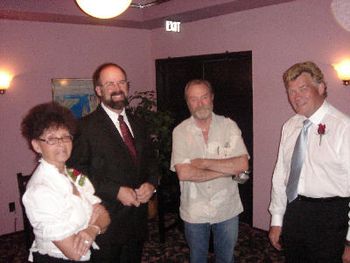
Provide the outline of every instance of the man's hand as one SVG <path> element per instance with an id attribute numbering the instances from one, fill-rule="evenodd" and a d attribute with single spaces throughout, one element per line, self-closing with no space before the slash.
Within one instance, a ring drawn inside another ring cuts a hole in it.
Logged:
<path id="1" fill-rule="evenodd" d="M 120 187 L 117 196 L 117 198 L 123 205 L 128 206 L 134 206 L 138 207 L 140 205 L 140 201 L 137 198 L 136 192 L 131 188 L 127 187 Z"/>
<path id="2" fill-rule="evenodd" d="M 138 189 L 135 189 L 136 194 L 137 198 L 138 201 L 142 203 L 147 203 L 152 196 L 154 192 L 155 188 L 152 184 L 145 182 L 147 183 L 143 183 Z"/>
<path id="3" fill-rule="evenodd" d="M 279 226 L 271 226 L 269 233 L 269 237 L 270 241 L 274 248 L 275 247 L 278 251 L 282 250 L 282 247 L 280 241 L 281 232 L 282 228 Z"/>
<path id="4" fill-rule="evenodd" d="M 345 246 L 344 251 L 342 257 L 342 262 L 345 263 L 350 263 L 350 246 Z"/>

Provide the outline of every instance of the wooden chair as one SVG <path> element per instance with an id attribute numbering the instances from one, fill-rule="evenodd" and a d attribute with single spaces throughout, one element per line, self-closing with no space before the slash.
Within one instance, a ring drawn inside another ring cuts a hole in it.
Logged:
<path id="1" fill-rule="evenodd" d="M 24 175 L 21 173 L 17 173 L 17 177 L 18 187 L 20 195 L 20 202 L 22 209 L 23 222 L 25 235 L 26 249 L 27 247 L 28 251 L 31 246 L 34 239 L 33 229 L 26 215 L 25 210 L 22 200 L 23 195 L 26 189 L 26 186 L 28 182 L 31 177 L 31 175 Z"/>

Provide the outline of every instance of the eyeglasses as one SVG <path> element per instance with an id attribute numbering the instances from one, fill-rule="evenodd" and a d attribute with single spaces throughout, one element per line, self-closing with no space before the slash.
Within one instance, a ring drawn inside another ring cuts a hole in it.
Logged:
<path id="1" fill-rule="evenodd" d="M 130 83 L 126 80 L 119 80 L 121 81 L 112 82 L 114 81 L 106 82 L 106 83 L 102 85 L 102 87 L 107 88 L 113 88 L 117 86 L 120 87 L 125 87 Z"/>
<path id="2" fill-rule="evenodd" d="M 49 137 L 48 139 L 44 139 L 40 138 L 38 140 L 42 141 L 48 144 L 49 145 L 55 145 L 59 143 L 59 142 L 66 143 L 72 142 L 73 138 L 73 136 L 71 135 L 67 135 L 60 138 L 58 137 Z"/>

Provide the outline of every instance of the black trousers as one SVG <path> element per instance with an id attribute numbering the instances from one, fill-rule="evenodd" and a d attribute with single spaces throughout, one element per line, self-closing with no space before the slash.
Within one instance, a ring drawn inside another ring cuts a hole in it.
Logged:
<path id="1" fill-rule="evenodd" d="M 349 198 L 312 199 L 314 198 L 299 197 L 288 205 L 284 217 L 282 232 L 282 240 L 285 252 L 287 263 L 340 263 L 344 249 L 344 243 L 348 227 Z"/>
<path id="2" fill-rule="evenodd" d="M 98 236 L 96 241 L 101 250 L 92 250 L 91 262 L 98 263 L 141 263 L 143 245 L 144 241 L 134 240 L 130 240 L 129 242 L 121 244 L 114 240 L 109 238 L 103 234 Z"/>
<path id="3" fill-rule="evenodd" d="M 78 261 L 68 260 L 52 257 L 48 255 L 43 255 L 38 252 L 34 252 L 33 255 L 33 262 L 36 263 L 68 263 L 79 262 L 88 263 L 91 261 Z"/>

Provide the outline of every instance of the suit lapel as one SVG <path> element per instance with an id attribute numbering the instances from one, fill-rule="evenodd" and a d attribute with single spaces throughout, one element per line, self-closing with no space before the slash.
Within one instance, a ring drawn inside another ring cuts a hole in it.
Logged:
<path id="1" fill-rule="evenodd" d="M 96 110 L 96 112 L 97 120 L 99 124 L 95 128 L 100 128 L 105 130 L 105 134 L 111 138 L 111 142 L 115 142 L 118 146 L 117 150 L 118 149 L 122 149 L 124 150 L 126 155 L 130 156 L 130 160 L 132 160 L 128 149 L 123 139 L 118 130 L 115 126 L 113 122 L 103 108 L 102 108 L 100 104 Z M 128 120 L 132 130 L 134 137 L 134 141 L 137 153 L 139 158 L 142 151 L 142 136 L 141 131 L 134 118 L 128 114 L 127 113 Z"/>
<path id="2" fill-rule="evenodd" d="M 98 123 L 95 128 L 102 129 L 106 132 L 102 133 L 107 135 L 104 136 L 107 136 L 111 138 L 111 142 L 115 142 L 120 147 L 126 151 L 128 151 L 128 150 L 118 130 L 115 126 L 113 122 L 108 115 L 103 109 L 100 105 L 99 105 L 96 111 L 96 114 Z"/>

